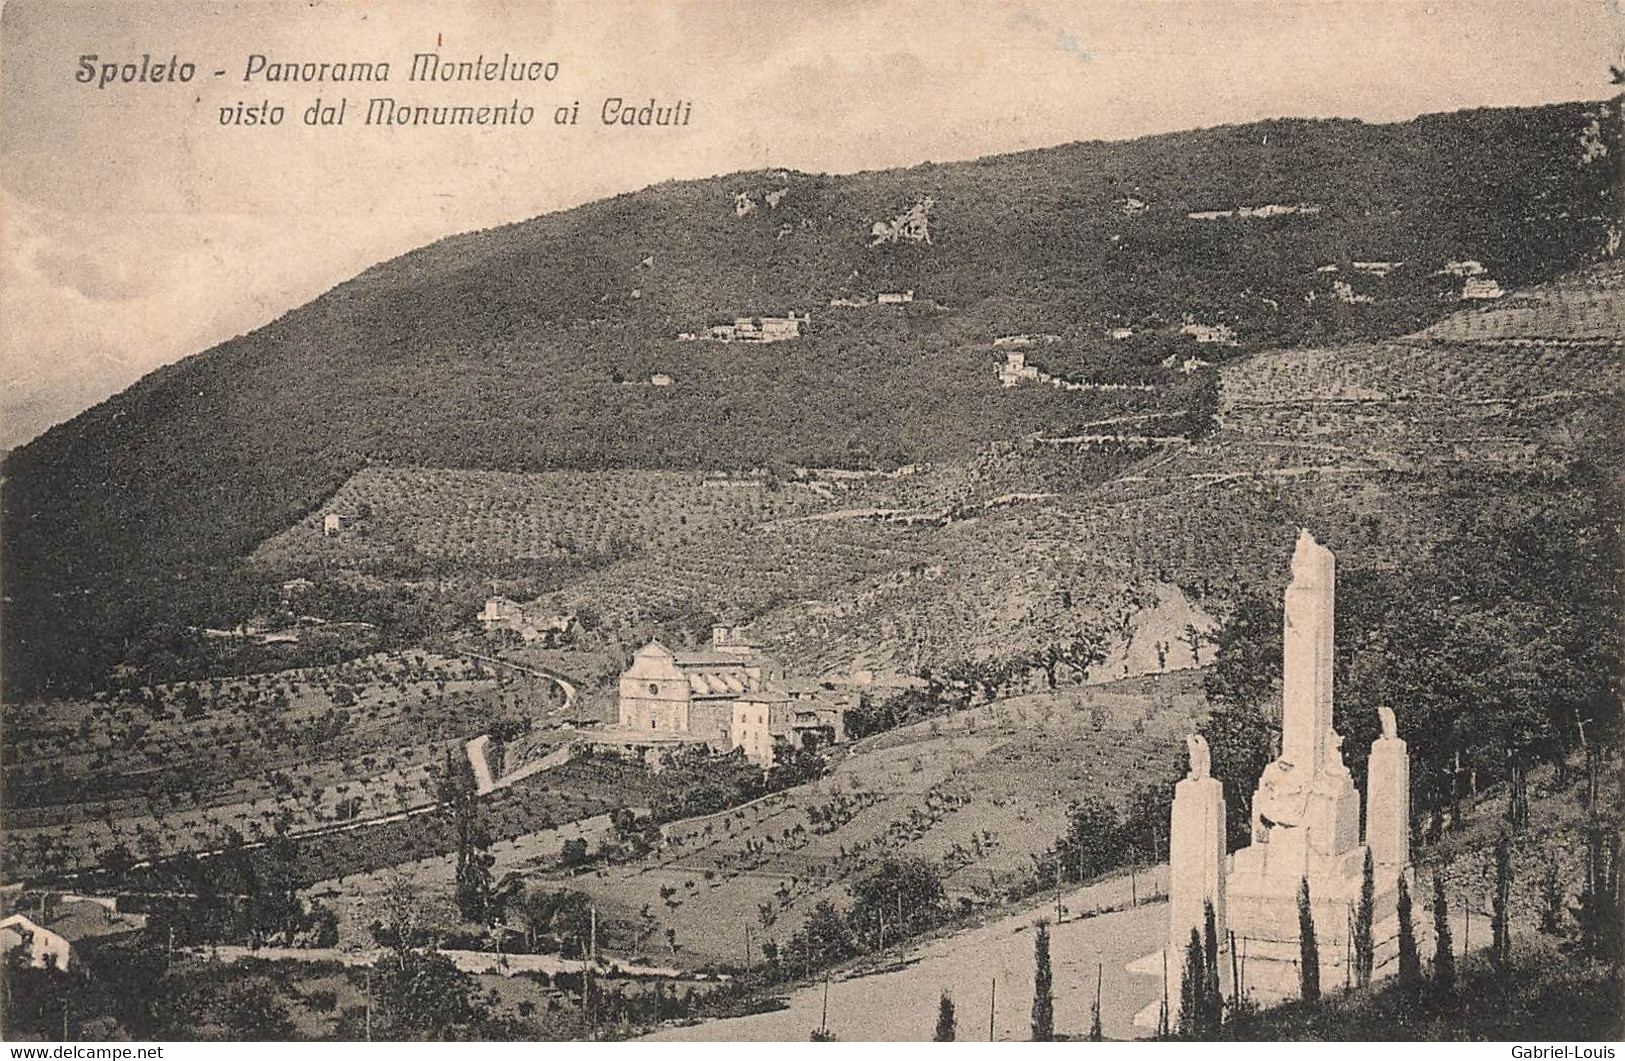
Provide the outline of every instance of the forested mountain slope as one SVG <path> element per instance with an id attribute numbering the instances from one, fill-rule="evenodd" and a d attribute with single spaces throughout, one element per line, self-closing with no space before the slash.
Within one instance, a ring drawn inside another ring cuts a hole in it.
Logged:
<path id="1" fill-rule="evenodd" d="M 1276 121 L 1110 143 L 1084 143 L 969 162 L 834 177 L 772 171 L 666 184 L 503 228 L 450 238 L 376 267 L 258 330 L 161 370 L 4 459 L 4 675 L 8 697 L 94 684 L 153 619 L 193 613 L 254 545 L 300 520 L 366 463 L 509 470 L 629 468 L 864 467 L 967 459 L 992 441 L 1067 430 L 1113 415 L 1198 409 L 1212 402 L 1212 373 L 1182 374 L 1162 362 L 1197 346 L 1183 324 L 1227 325 L 1236 345 L 1201 344 L 1203 359 L 1231 358 L 1263 347 L 1393 336 L 1424 327 L 1457 307 L 1466 278 L 1449 263 L 1475 262 L 1507 288 L 1542 281 L 1598 256 L 1619 218 L 1617 105 L 1571 105 L 1444 114 L 1386 126 L 1347 121 Z M 997 383 L 994 338 L 1020 332 L 1055 336 L 1030 355 L 1049 370 L 1080 380 L 1152 385 L 1149 396 Z M 731 317 L 792 312 L 812 314 L 804 338 L 765 345 L 676 341 Z M 908 305 L 830 306 L 910 290 Z M 672 386 L 639 385 L 660 372 Z M 1201 415 L 1174 424 L 1200 431 Z"/>

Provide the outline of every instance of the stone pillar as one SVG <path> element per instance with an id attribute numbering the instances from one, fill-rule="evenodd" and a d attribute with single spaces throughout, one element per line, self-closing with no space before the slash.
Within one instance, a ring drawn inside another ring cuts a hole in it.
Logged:
<path id="1" fill-rule="evenodd" d="M 1305 776 L 1319 772 L 1327 755 L 1326 741 L 1333 730 L 1332 706 L 1334 649 L 1335 558 L 1305 529 L 1300 531 L 1292 561 L 1292 579 L 1286 593 L 1284 618 L 1282 751 L 1280 759 Z"/>
<path id="2" fill-rule="evenodd" d="M 1383 718 L 1383 736 L 1373 743 L 1369 759 L 1366 816 L 1366 842 L 1371 850 L 1374 863 L 1380 867 L 1402 869 L 1409 863 L 1410 811 L 1410 782 L 1407 743 L 1397 736 L 1393 714 L 1389 708 L 1379 708 Z"/>
<path id="3" fill-rule="evenodd" d="M 1206 902 L 1213 903 L 1217 938 L 1220 950 L 1220 981 L 1228 992 L 1229 977 L 1226 908 L 1226 806 L 1221 782 L 1209 775 L 1207 745 L 1201 737 L 1190 737 L 1192 766 L 1190 775 L 1177 783 L 1170 824 L 1168 990 L 1170 1023 L 1178 1019 L 1181 980 L 1191 929 L 1204 934 Z"/>

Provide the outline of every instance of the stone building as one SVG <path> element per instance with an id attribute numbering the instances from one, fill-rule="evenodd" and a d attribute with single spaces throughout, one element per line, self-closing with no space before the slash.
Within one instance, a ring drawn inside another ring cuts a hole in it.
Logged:
<path id="1" fill-rule="evenodd" d="M 710 326 L 706 336 L 713 341 L 765 343 L 797 339 L 810 324 L 810 314 L 792 312 L 782 317 L 736 317 L 731 324 Z"/>
<path id="2" fill-rule="evenodd" d="M 781 665 L 735 625 L 714 625 L 708 648 L 692 651 L 675 651 L 655 640 L 638 651 L 620 680 L 616 742 L 625 743 L 703 742 L 720 753 L 742 747 L 748 759 L 767 770 L 784 749 L 812 744 L 822 747 L 845 740 L 845 713 L 857 700 L 814 680 L 786 680 Z"/>
<path id="3" fill-rule="evenodd" d="M 705 740 L 720 751 L 732 748 L 733 704 L 744 695 L 758 693 L 782 678 L 782 667 L 734 626 L 720 625 L 713 627 L 710 647 L 702 650 L 677 652 L 655 640 L 638 651 L 620 680 L 618 723 L 622 730 L 682 733 Z"/>

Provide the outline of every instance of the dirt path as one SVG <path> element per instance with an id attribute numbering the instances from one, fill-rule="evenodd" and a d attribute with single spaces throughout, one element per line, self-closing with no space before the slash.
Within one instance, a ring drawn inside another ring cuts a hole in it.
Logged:
<path id="1" fill-rule="evenodd" d="M 832 977 L 829 986 L 829 1029 L 844 1041 L 929 1041 L 933 1034 L 941 991 L 949 990 L 957 1008 L 959 1040 L 987 1040 L 991 1005 L 995 1040 L 1028 1040 L 1034 958 L 1032 925 L 1039 917 L 1055 918 L 1052 901 L 909 949 L 904 967 L 865 973 L 848 972 Z M 1161 901 L 1088 918 L 1071 913 L 1129 902 L 1130 879 L 1121 876 L 1063 895 L 1068 918 L 1052 930 L 1056 1031 L 1068 1035 L 1086 1035 L 1099 970 L 1103 1027 L 1108 1038 L 1142 1037 L 1131 1021 L 1135 1012 L 1154 999 L 1159 988 L 1155 980 L 1129 976 L 1125 964 L 1156 948 L 1167 935 L 1167 905 Z M 664 1041 L 805 1041 L 822 1016 L 825 987 L 821 982 L 790 990 L 784 1010 L 663 1029 L 647 1038 Z M 1138 888 L 1165 887 L 1165 868 L 1139 876 Z"/>

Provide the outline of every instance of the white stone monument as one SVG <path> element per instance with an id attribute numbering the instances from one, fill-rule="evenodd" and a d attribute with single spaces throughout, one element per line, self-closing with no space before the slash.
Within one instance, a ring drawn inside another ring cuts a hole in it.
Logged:
<path id="1" fill-rule="evenodd" d="M 1298 537 L 1285 599 L 1282 754 L 1265 768 L 1253 797 L 1251 843 L 1233 853 L 1224 874 L 1224 801 L 1220 782 L 1208 776 L 1206 743 L 1193 738 L 1191 775 L 1177 785 L 1170 834 L 1170 929 L 1168 950 L 1133 963 L 1131 971 L 1160 974 L 1166 956 L 1169 1024 L 1177 1020 L 1179 987 L 1190 928 L 1202 924 L 1204 902 L 1213 901 L 1223 942 L 1220 973 L 1226 992 L 1240 991 L 1262 1006 L 1298 996 L 1299 889 L 1308 880 L 1319 955 L 1321 989 L 1332 992 L 1351 979 L 1352 933 L 1368 844 L 1374 861 L 1374 979 L 1392 972 L 1396 965 L 1396 897 L 1398 876 L 1409 872 L 1409 768 L 1405 742 L 1399 739 L 1392 710 L 1381 708 L 1383 736 L 1372 745 L 1367 800 L 1367 843 L 1361 844 L 1359 796 L 1342 756 L 1342 738 L 1333 727 L 1335 559 L 1306 529 Z M 1139 1013 L 1137 1024 L 1155 1026 L 1162 1000 Z M 1235 955 L 1229 954 L 1226 926 L 1234 937 Z"/>

